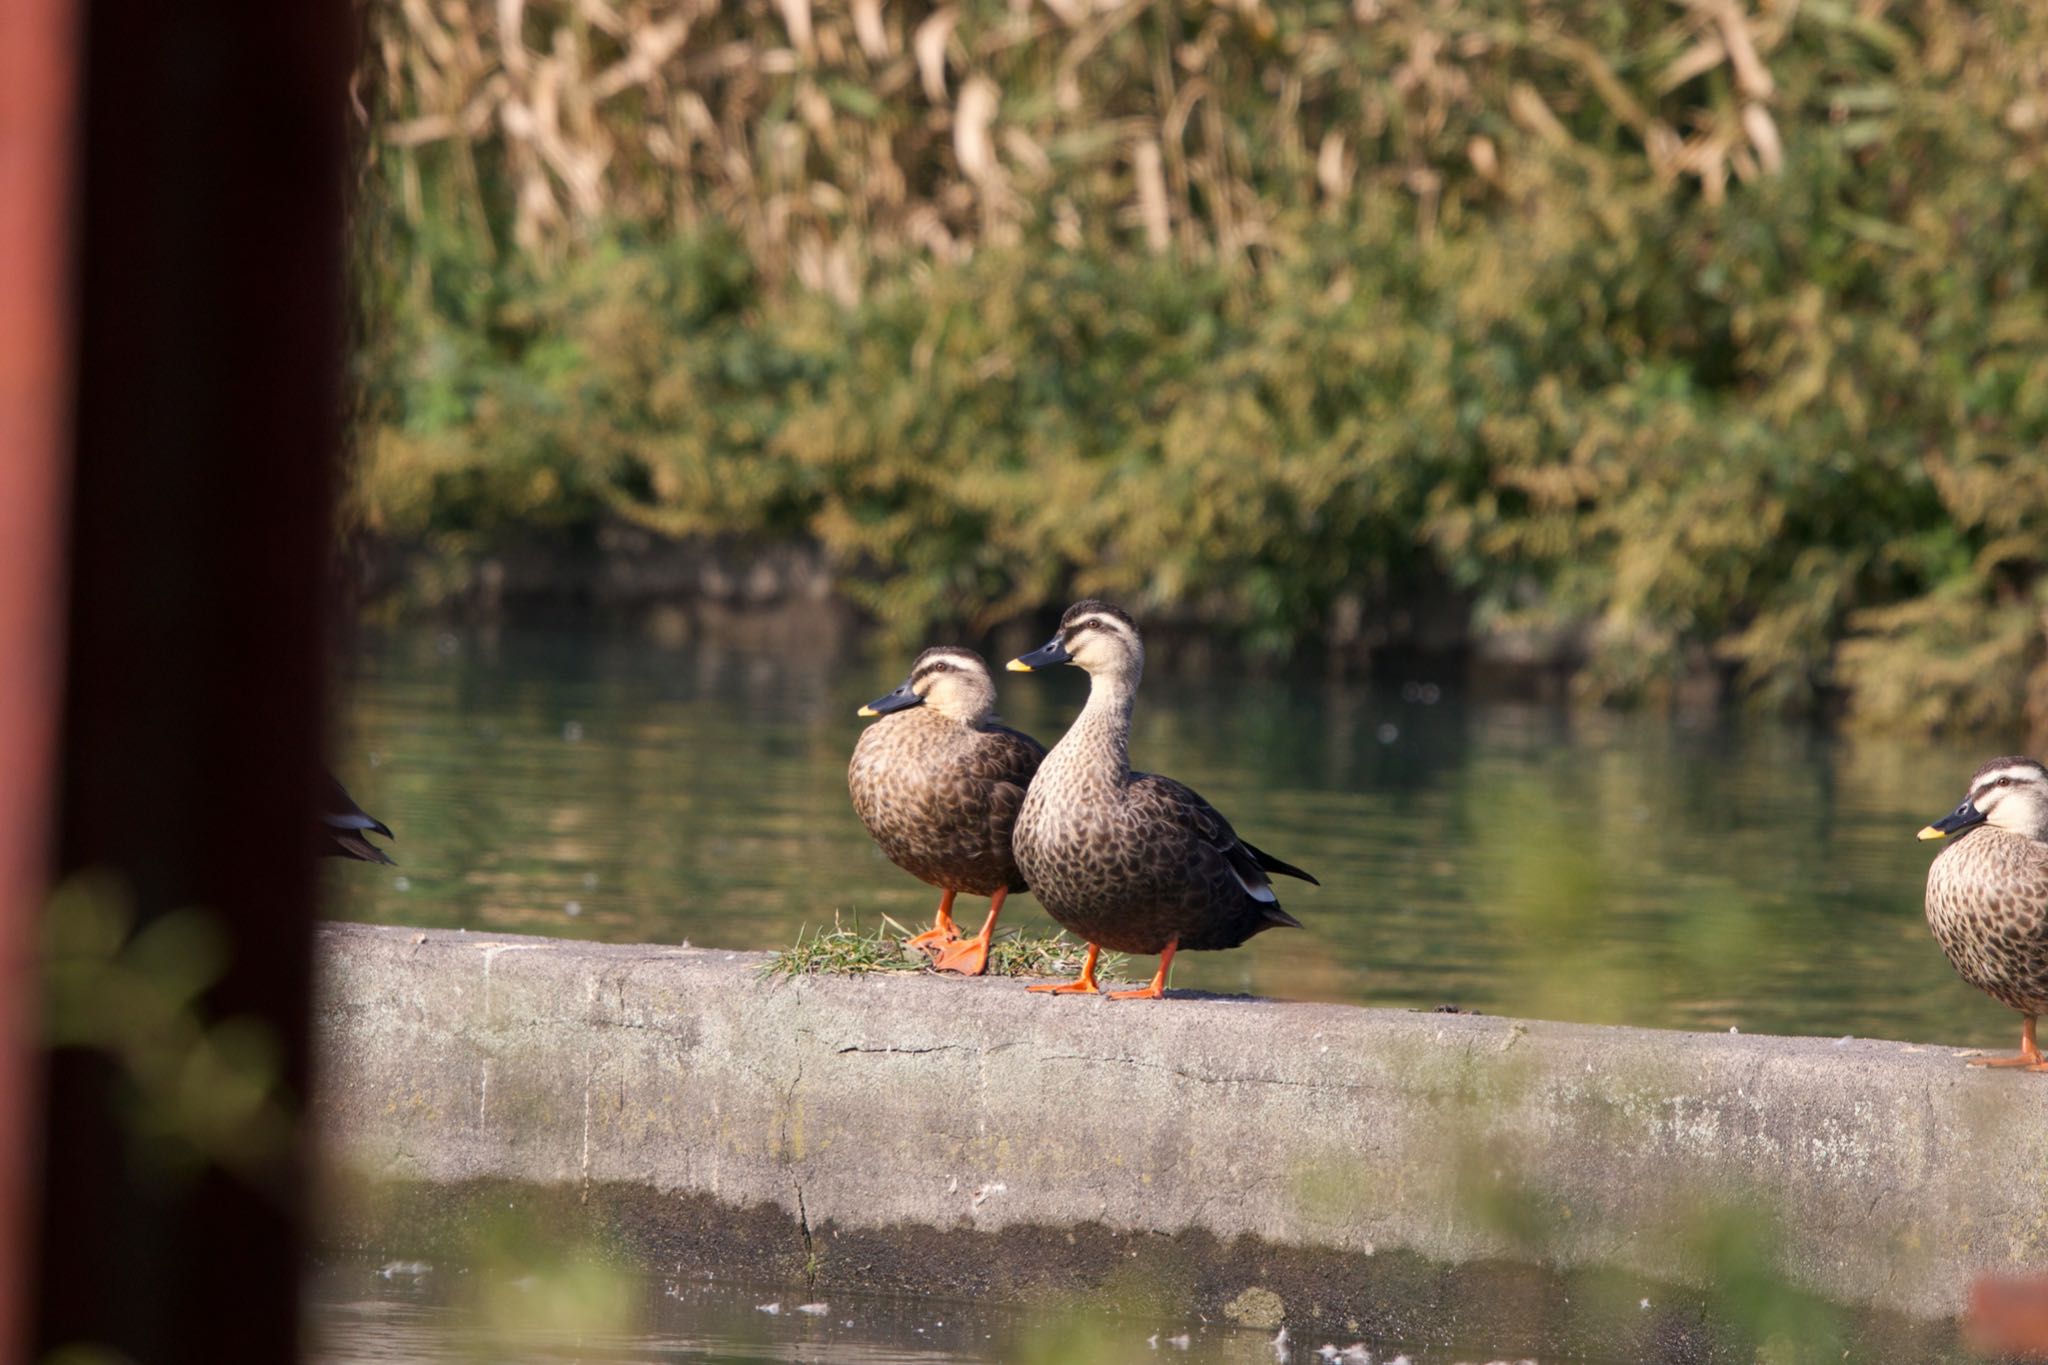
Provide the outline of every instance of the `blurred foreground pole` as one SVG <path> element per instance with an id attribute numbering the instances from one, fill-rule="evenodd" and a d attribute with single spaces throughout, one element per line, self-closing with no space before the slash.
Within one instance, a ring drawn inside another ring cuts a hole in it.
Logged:
<path id="1" fill-rule="evenodd" d="M 313 880 L 310 815 L 321 729 L 323 584 L 339 433 L 346 88 L 354 34 L 347 0 L 109 0 L 81 7 L 84 114 L 79 126 L 71 552 L 57 869 L 113 872 L 144 925 L 182 907 L 201 907 L 221 931 L 226 966 L 200 1004 L 204 1022 L 238 1019 L 216 1054 L 274 1066 L 291 1101 L 304 1095 Z M 290 1361 L 297 1354 L 303 1147 L 293 1124 L 276 1139 L 207 1128 L 239 1093 L 187 1067 L 170 1095 L 155 1094 L 115 1049 L 65 1047 L 50 1054 L 36 1347 L 96 1342 L 138 1362 Z M 118 1021 L 155 983 L 149 976 L 92 1004 Z M 176 1029 L 142 1044 L 191 1042 Z"/>
<path id="2" fill-rule="evenodd" d="M 71 0 L 10 0 L 0 6 L 0 1360 L 21 1360 L 27 1350 L 29 1241 L 33 1229 L 38 993 L 34 973 L 35 927 L 47 880 L 61 643 L 62 486 L 70 411 L 67 242 L 74 100 L 76 14 Z"/>

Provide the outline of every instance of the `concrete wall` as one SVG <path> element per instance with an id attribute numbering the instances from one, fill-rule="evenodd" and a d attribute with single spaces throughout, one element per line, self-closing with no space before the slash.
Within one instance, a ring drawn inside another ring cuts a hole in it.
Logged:
<path id="1" fill-rule="evenodd" d="M 812 1268 L 857 1245 L 884 1281 L 906 1238 L 1035 1238 L 1039 1257 L 1114 1258 L 1168 1234 L 1274 1267 L 1298 1250 L 1325 1258 L 1299 1282 L 1329 1285 L 1342 1265 L 1485 1265 L 1604 1266 L 1675 1284 L 1712 1281 L 1729 1235 L 1826 1299 L 1928 1319 L 1956 1313 L 1975 1273 L 2048 1265 L 2048 1076 L 1966 1069 L 1953 1049 L 1882 1042 L 1692 1034 L 1227 998 L 1134 1002 L 1028 996 L 1019 982 L 910 975 L 770 980 L 761 955 L 339 925 L 321 931 L 316 1116 L 332 1162 L 345 1174 L 417 1192 L 536 1187 L 613 1210 L 644 1195 L 627 1221 L 674 1225 L 654 1241 L 679 1264 L 693 1236 L 740 1258 L 748 1226 L 792 1229 Z M 839 1256 L 836 1270 L 859 1282 L 859 1257 Z M 691 1228 L 730 1210 L 732 1229 Z M 1218 1300 L 1247 1286 L 1214 1283 Z"/>

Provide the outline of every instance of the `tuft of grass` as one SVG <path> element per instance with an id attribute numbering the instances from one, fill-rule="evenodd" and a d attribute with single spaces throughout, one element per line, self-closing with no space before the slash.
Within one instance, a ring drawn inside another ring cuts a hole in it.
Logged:
<path id="1" fill-rule="evenodd" d="M 914 932 L 884 914 L 881 926 L 864 929 L 856 918 L 850 925 L 836 913 L 831 928 L 800 929 L 795 945 L 773 953 L 762 974 L 790 978 L 809 975 L 931 970 L 931 960 L 924 952 L 905 946 Z M 992 941 L 987 976 L 1051 976 L 1077 974 L 1087 946 L 1064 931 L 1041 935 L 1014 930 L 999 932 Z M 1104 953 L 1098 962 L 1097 974 L 1108 978 L 1121 970 L 1126 961 L 1124 954 Z"/>
<path id="2" fill-rule="evenodd" d="M 1050 934 L 1031 935 L 1018 931 L 999 932 L 992 941 L 987 974 L 995 976 L 1073 976 L 1078 974 L 1088 945 L 1060 930 Z M 1099 979 L 1112 980 L 1122 976 L 1127 962 L 1126 954 L 1104 951 L 1098 959 L 1096 970 Z"/>
<path id="3" fill-rule="evenodd" d="M 922 953 L 904 946 L 912 933 L 885 915 L 883 928 L 863 929 L 857 919 L 849 926 L 836 911 L 831 929 L 802 927 L 793 946 L 775 952 L 763 969 L 763 975 L 791 977 L 821 974 L 859 974 L 890 971 L 915 971 L 929 963 Z"/>

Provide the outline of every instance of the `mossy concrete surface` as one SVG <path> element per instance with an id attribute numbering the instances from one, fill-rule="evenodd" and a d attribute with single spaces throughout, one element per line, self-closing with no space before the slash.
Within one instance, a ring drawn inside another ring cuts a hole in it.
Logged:
<path id="1" fill-rule="evenodd" d="M 1155 1002 L 1027 995 L 1021 981 L 908 976 L 769 979 L 759 954 L 333 924 L 319 936 L 317 1132 L 341 1179 L 424 1192 L 519 1187 L 616 1207 L 619 1190 L 646 1192 L 639 1220 L 734 1209 L 739 1229 L 776 1210 L 807 1249 L 815 1233 L 868 1247 L 1005 1233 L 1088 1249 L 1104 1237 L 1324 1252 L 1346 1264 L 1533 1265 L 1703 1287 L 1755 1278 L 1759 1268 L 1827 1300 L 1930 1320 L 1957 1313 L 1975 1276 L 2048 1265 L 2048 1077 L 1966 1068 L 1953 1048 L 1870 1041 L 1695 1034 L 1191 995 Z M 1218 1305 L 1266 1322 L 1284 1307 L 1240 1284 L 1218 1286 Z"/>

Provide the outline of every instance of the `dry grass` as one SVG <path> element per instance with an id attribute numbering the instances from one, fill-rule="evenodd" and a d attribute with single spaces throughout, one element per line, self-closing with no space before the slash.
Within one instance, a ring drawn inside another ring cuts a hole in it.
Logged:
<path id="1" fill-rule="evenodd" d="M 1800 22 L 1887 35 L 1884 20 L 1776 1 L 1694 0 L 1621 22 L 1607 4 L 1420 6 L 1374 0 L 1271 6 L 1264 1 L 1098 0 L 883 4 L 878 0 L 650 0 L 612 5 L 605 0 L 372 0 L 370 52 L 359 87 L 375 151 L 390 162 L 405 213 L 420 222 L 436 195 L 533 256 L 557 256 L 601 226 L 634 222 L 662 232 L 717 222 L 737 227 L 764 270 L 851 303 L 874 272 L 913 257 L 946 262 L 1038 231 L 1065 249 L 1123 240 L 1233 262 L 1254 261 L 1314 218 L 1345 218 L 1374 193 L 1414 200 L 1424 234 L 1466 204 L 1511 189 L 1515 142 L 1570 149 L 1618 128 L 1657 177 L 1720 202 L 1730 183 L 1777 175 L 1785 159 L 1778 111 L 1788 103 L 1770 63 Z"/>
<path id="2" fill-rule="evenodd" d="M 924 952 L 904 946 L 915 933 L 886 915 L 881 926 L 863 929 L 857 920 L 850 925 L 836 915 L 832 927 L 801 930 L 794 946 L 773 953 L 763 974 L 782 977 L 930 970 L 930 959 Z M 1078 974 L 1086 945 L 1061 931 L 1049 935 L 1010 930 L 998 932 L 992 943 L 987 975 L 1045 977 Z M 1109 977 L 1119 973 L 1127 960 L 1122 954 L 1104 954 L 1098 964 L 1098 975 Z"/>

